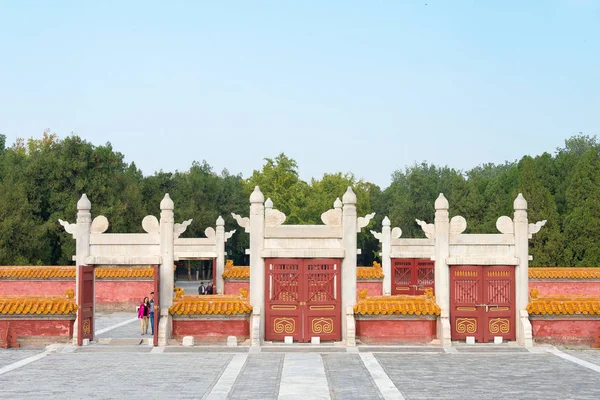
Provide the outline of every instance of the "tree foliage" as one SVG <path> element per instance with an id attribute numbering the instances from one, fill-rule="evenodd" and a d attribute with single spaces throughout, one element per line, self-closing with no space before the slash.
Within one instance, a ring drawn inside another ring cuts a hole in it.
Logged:
<path id="1" fill-rule="evenodd" d="M 321 224 L 320 216 L 351 186 L 358 197 L 357 209 L 360 216 L 376 211 L 376 217 L 369 227 L 359 234 L 358 243 L 363 252 L 358 261 L 366 266 L 379 257 L 379 244 L 368 231 L 372 229 L 379 230 L 384 216 L 388 215 L 393 225 L 403 229 L 403 237 L 424 237 L 415 219 L 433 222 L 435 200 L 441 192 L 449 200 L 451 216 L 462 215 L 467 219 L 467 233 L 496 233 L 496 219 L 503 215 L 513 216 L 513 200 L 520 191 L 528 201 L 529 221 L 547 220 L 547 225 L 529 242 L 534 265 L 600 266 L 600 162 L 600 145 L 596 138 L 580 134 L 570 138 L 553 154 L 546 153 L 534 157 L 526 155 L 520 160 L 497 165 L 484 163 L 465 172 L 424 162 L 393 171 L 389 187 L 381 188 L 350 173 L 332 172 L 306 182 L 300 179 L 298 162 L 282 153 L 273 158 L 266 158 L 263 166 L 246 179 L 225 170 L 218 173 L 205 161 L 193 162 L 189 170 L 172 172 L 160 171 L 145 177 L 134 163 L 126 163 L 122 154 L 114 150 L 110 143 L 94 145 L 76 136 L 61 139 L 47 130 L 39 139 L 19 139 L 8 148 L 5 134 L 0 136 L 0 264 L 68 264 L 75 251 L 75 241 L 57 223 L 58 218 L 74 221 L 76 217 L 76 203 L 83 192 L 91 199 L 93 215 L 103 214 L 109 219 L 111 232 L 141 232 L 141 220 L 148 214 L 160 216 L 159 203 L 167 192 L 175 202 L 175 216 L 178 221 L 194 219 L 184 236 L 198 237 L 222 215 L 227 230 L 238 229 L 227 243 L 226 250 L 238 265 L 247 261 L 245 250 L 248 246 L 248 235 L 238 228 L 230 213 L 248 215 L 249 195 L 258 185 L 266 198 L 271 198 L 275 207 L 287 215 L 286 224 Z"/>

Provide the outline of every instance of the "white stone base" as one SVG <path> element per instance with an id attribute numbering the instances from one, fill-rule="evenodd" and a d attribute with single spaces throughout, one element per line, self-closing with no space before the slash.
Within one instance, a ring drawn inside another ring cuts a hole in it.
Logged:
<path id="1" fill-rule="evenodd" d="M 236 347 L 237 345 L 237 337 L 235 336 L 228 336 L 227 341 L 227 346 L 230 347 Z"/>
<path id="2" fill-rule="evenodd" d="M 466 344 L 469 345 L 474 345 L 475 343 L 475 337 L 473 336 L 467 336 L 466 339 Z"/>
<path id="3" fill-rule="evenodd" d="M 90 340 L 87 338 L 86 338 L 82 340 L 82 346 L 88 346 L 90 344 Z"/>
<path id="4" fill-rule="evenodd" d="M 499 336 L 495 336 L 494 339 L 494 344 L 502 344 L 503 342 L 503 337 Z"/>
<path id="5" fill-rule="evenodd" d="M 193 346 L 194 344 L 194 337 L 192 336 L 184 336 L 182 341 L 182 345 L 188 347 Z"/>
<path id="6" fill-rule="evenodd" d="M 293 344 L 293 336 L 285 336 L 284 339 L 284 343 L 287 344 Z"/>
<path id="7" fill-rule="evenodd" d="M 315 344 L 316 345 L 320 344 L 320 337 L 311 337 L 311 344 Z"/>

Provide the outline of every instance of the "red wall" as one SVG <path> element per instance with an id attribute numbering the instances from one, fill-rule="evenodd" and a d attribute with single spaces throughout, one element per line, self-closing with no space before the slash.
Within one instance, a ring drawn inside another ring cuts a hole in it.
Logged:
<path id="1" fill-rule="evenodd" d="M 30 339 L 38 339 L 41 337 L 49 338 L 52 336 L 53 340 L 62 339 L 69 340 L 73 335 L 73 331 L 74 319 L 69 320 L 36 318 L 26 319 L 5 319 L 0 315 L 0 338 L 5 338 L 6 330 L 10 324 L 10 336 L 16 336 L 18 341 Z"/>
<path id="2" fill-rule="evenodd" d="M 428 343 L 436 338 L 436 320 L 402 319 L 396 320 L 382 319 L 376 320 L 356 320 L 356 335 L 360 338 L 361 342 L 369 344 L 372 343 L 376 344 L 395 343 Z"/>
<path id="3" fill-rule="evenodd" d="M 67 289 L 71 289 L 75 290 L 75 280 L 0 280 L 0 295 L 33 296 L 61 296 L 65 295 Z"/>
<path id="4" fill-rule="evenodd" d="M 367 295 L 370 296 L 382 296 L 383 294 L 382 285 L 382 281 L 357 281 L 357 297 L 358 299 L 359 292 L 362 288 L 367 290 Z"/>
<path id="5" fill-rule="evenodd" d="M 116 280 L 97 280 L 95 287 L 96 292 L 95 294 L 96 302 L 101 304 L 114 303 L 128 303 L 136 305 L 140 304 L 145 296 L 149 296 L 154 289 L 154 282 L 138 280 L 134 281 Z"/>
<path id="6" fill-rule="evenodd" d="M 600 334 L 600 318 L 595 320 L 591 319 L 582 319 L 578 320 L 573 318 L 567 319 L 563 319 L 531 320 L 533 337 L 535 342 L 540 343 L 580 344 L 592 344 L 596 335 Z"/>
<path id="7" fill-rule="evenodd" d="M 246 288 L 248 291 L 248 296 L 250 291 L 249 281 L 224 280 L 224 293 L 222 294 L 231 294 L 238 295 L 239 293 L 239 289 L 242 288 Z"/>
<path id="8" fill-rule="evenodd" d="M 109 310 L 128 309 L 137 305 L 154 290 L 154 282 L 145 280 L 96 280 L 95 288 L 96 292 L 96 305 L 98 310 Z M 64 296 L 67 289 L 71 289 L 75 290 L 75 280 L 0 280 L 0 295 L 31 296 Z"/>
<path id="9" fill-rule="evenodd" d="M 570 294 L 577 295 L 600 296 L 600 281 L 583 280 L 579 281 L 550 281 L 552 280 L 537 281 L 529 280 L 529 289 L 538 288 L 540 292 L 540 295 L 555 295 Z"/>
<path id="10" fill-rule="evenodd" d="M 226 341 L 228 336 L 237 336 L 238 342 L 249 338 L 249 319 L 237 319 L 233 320 L 219 319 L 199 319 L 173 320 L 173 331 L 172 336 L 177 339 L 181 339 L 184 336 L 192 336 L 197 340 L 204 342 L 209 342 L 213 343 Z"/>

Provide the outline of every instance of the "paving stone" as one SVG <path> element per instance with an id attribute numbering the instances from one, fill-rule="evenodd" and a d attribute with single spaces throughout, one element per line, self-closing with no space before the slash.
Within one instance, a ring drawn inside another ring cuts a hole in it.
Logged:
<path id="1" fill-rule="evenodd" d="M 202 398 L 212 387 L 231 359 L 231 355 L 205 354 L 201 356 L 194 354 L 165 355 L 160 354 L 110 353 L 84 353 L 62 354 L 58 353 L 49 355 L 33 363 L 0 376 L 0 398 L 13 399 L 95 399 L 99 398 L 120 399 L 143 399 L 162 398 L 195 399 Z"/>
<path id="2" fill-rule="evenodd" d="M 279 385 L 284 358 L 284 354 L 261 354 L 250 354 L 244 366 L 230 392 L 228 399 L 237 400 L 278 399 Z"/>
<path id="3" fill-rule="evenodd" d="M 0 349 L 0 368 L 4 367 L 8 365 L 24 359 L 44 352 L 44 349 L 36 349 L 32 350 L 28 349 L 14 348 L 16 349 Z"/>
<path id="4" fill-rule="evenodd" d="M 399 355 L 378 353 L 374 355 L 390 378 L 406 399 L 546 399 L 583 399 L 596 400 L 600 398 L 599 374 L 593 371 L 547 353 L 537 354 L 502 354 L 453 353 L 420 355 L 410 354 Z"/>
<path id="5" fill-rule="evenodd" d="M 581 349 L 577 350 L 560 350 L 568 354 L 594 364 L 600 367 L 600 349 Z"/>
<path id="6" fill-rule="evenodd" d="M 356 400 L 363 399 L 367 400 L 376 399 L 383 399 L 369 372 L 367 370 L 358 354 L 323 354 L 322 359 L 324 364 L 330 392 L 332 399 L 341 399 Z"/>
<path id="7" fill-rule="evenodd" d="M 374 346 L 372 347 L 358 347 L 359 352 L 368 352 L 370 353 L 381 352 L 410 353 L 443 353 L 444 349 L 440 347 L 386 347 L 382 346 L 380 347 Z"/>

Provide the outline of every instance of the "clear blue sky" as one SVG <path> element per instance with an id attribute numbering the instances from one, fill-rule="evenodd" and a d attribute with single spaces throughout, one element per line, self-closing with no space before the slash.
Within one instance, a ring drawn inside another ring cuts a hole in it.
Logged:
<path id="1" fill-rule="evenodd" d="M 348 172 L 386 188 L 393 171 L 423 160 L 464 170 L 486 162 L 500 163 L 553 150 L 576 133 L 600 134 L 600 1 L 452 1 L 426 0 L 422 1 L 242 1 L 188 2 L 120 1 L 4 1 L 0 3 L 0 130 L 12 145 L 16 137 L 39 137 L 47 127 L 63 138 L 72 132 L 97 145 L 109 142 L 145 172 L 187 170 L 193 161 L 206 159 L 218 172 L 225 167 L 246 177 L 263 165 L 263 159 L 283 152 L 298 161 L 301 178 L 320 177 L 323 173 Z"/>

